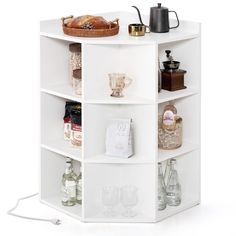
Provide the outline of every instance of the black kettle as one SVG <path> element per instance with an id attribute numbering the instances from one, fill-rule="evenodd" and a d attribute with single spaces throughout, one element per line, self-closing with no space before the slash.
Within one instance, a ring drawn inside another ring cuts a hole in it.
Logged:
<path id="1" fill-rule="evenodd" d="M 153 32 L 158 33 L 162 33 L 169 32 L 169 29 L 177 28 L 179 25 L 179 20 L 176 12 L 174 11 L 169 11 L 168 8 L 164 7 L 161 6 L 161 3 L 158 3 L 158 6 L 152 7 L 151 6 L 150 13 L 150 31 Z M 169 22 L 169 12 L 171 12 L 175 13 L 177 21 L 177 25 L 173 27 L 170 27 Z"/>

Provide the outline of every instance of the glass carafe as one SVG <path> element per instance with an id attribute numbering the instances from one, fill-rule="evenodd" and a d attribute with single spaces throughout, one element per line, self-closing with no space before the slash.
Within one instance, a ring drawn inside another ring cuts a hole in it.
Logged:
<path id="1" fill-rule="evenodd" d="M 162 169 L 162 164 L 160 163 L 158 163 L 158 210 L 160 211 L 165 209 L 166 207 L 167 202 L 166 193 L 166 189 L 165 185 L 164 180 Z"/>
<path id="2" fill-rule="evenodd" d="M 176 164 L 176 160 L 174 159 L 172 159 L 170 163 L 170 169 L 167 186 L 166 185 L 167 203 L 170 206 L 177 206 L 181 204 L 181 186 L 179 182 L 177 170 L 175 168 Z"/>

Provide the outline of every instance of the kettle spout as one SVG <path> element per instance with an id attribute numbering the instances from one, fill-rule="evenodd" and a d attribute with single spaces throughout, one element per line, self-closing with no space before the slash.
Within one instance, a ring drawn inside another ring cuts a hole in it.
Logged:
<path id="1" fill-rule="evenodd" d="M 139 19 L 141 24 L 144 25 L 144 23 L 143 23 L 141 15 L 139 10 L 138 7 L 134 6 L 131 6 L 137 10 Z"/>

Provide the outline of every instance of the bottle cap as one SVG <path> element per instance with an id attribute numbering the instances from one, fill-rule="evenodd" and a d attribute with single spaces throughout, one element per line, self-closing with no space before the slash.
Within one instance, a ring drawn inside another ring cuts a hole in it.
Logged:
<path id="1" fill-rule="evenodd" d="M 66 159 L 66 163 L 71 163 L 72 161 L 72 159 L 68 157 Z"/>

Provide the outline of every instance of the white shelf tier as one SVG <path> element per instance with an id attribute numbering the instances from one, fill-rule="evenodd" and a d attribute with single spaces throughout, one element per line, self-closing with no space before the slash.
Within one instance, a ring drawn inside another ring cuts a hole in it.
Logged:
<path id="1" fill-rule="evenodd" d="M 130 157 L 131 158 L 126 158 L 116 157 L 108 156 L 104 154 L 100 154 L 102 155 L 96 155 L 91 157 L 85 158 L 85 162 L 88 163 L 104 163 L 111 164 L 133 164 L 144 163 L 142 164 L 149 163 L 154 163 L 155 160 L 153 160 L 153 161 L 142 156 L 135 155 Z"/>
<path id="2" fill-rule="evenodd" d="M 191 208 L 201 203 L 199 202 L 201 201 L 192 201 L 187 204 L 181 204 L 181 205 L 176 207 L 174 206 L 167 206 L 166 209 L 163 210 L 158 212 L 157 222 L 158 220 L 158 222 L 167 218 L 174 215 Z"/>
<path id="3" fill-rule="evenodd" d="M 179 148 L 171 150 L 168 150 L 158 149 L 158 162 L 162 162 L 167 160 L 173 158 L 186 154 L 195 150 L 199 148 L 199 145 L 194 144 L 186 141 L 184 139 L 182 146 Z"/>
<path id="4" fill-rule="evenodd" d="M 69 141 L 66 141 L 62 139 L 57 139 L 55 140 L 46 140 L 45 143 L 41 144 L 41 147 L 48 150 L 64 156 L 67 157 L 69 157 L 75 160 L 82 162 L 82 150 L 80 146 L 79 148 L 70 146 L 70 145 Z"/>
<path id="5" fill-rule="evenodd" d="M 185 88 L 187 89 L 184 89 L 176 91 L 171 91 L 163 90 L 163 88 L 159 94 L 158 92 L 158 104 L 166 102 L 173 100 L 190 96 L 194 95 L 199 93 L 199 91 L 195 89 L 189 88 Z"/>
<path id="6" fill-rule="evenodd" d="M 150 99 L 146 99 L 141 97 L 130 96 L 126 96 L 119 98 L 115 98 L 110 96 L 110 94 L 107 94 L 106 98 L 102 97 L 100 100 L 99 98 L 93 99 L 85 99 L 85 103 L 98 104 L 150 104 L 155 103 L 155 101 Z"/>
<path id="7" fill-rule="evenodd" d="M 55 209 L 64 213 L 77 219 L 82 221 L 82 206 L 78 204 L 74 205 L 76 206 L 67 207 L 62 205 L 61 202 L 60 196 L 57 196 L 53 197 L 49 197 L 39 200 L 43 203 Z"/>
<path id="8" fill-rule="evenodd" d="M 57 84 L 52 86 L 48 86 L 43 88 L 41 88 L 41 92 L 47 93 L 53 95 L 70 100 L 76 101 L 82 103 L 82 99 L 81 96 L 78 96 L 73 93 L 73 90 L 71 85 L 64 83 L 66 84 Z"/>
<path id="9" fill-rule="evenodd" d="M 138 215 L 134 217 L 129 218 L 125 217 L 117 217 L 105 218 L 104 216 L 100 215 L 93 217 L 85 218 L 84 221 L 86 222 L 103 223 L 101 222 L 118 223 L 135 223 L 156 222 L 155 220 L 144 215 Z"/>
<path id="10" fill-rule="evenodd" d="M 160 44 L 172 42 L 182 40 L 195 38 L 199 36 L 200 30 L 200 24 L 198 23 L 184 21 L 180 21 L 180 25 L 178 28 L 170 30 L 170 32 L 165 34 L 151 33 L 147 34 L 143 37 L 137 37 L 129 36 L 128 31 L 128 24 L 136 22 L 139 22 L 137 15 L 138 14 L 126 12 L 114 12 L 110 13 L 98 14 L 104 17 L 108 20 L 113 20 L 116 18 L 120 18 L 120 30 L 118 35 L 113 36 L 109 37 L 91 38 L 75 37 L 69 36 L 64 34 L 62 28 L 61 20 L 58 19 L 54 20 L 42 21 L 40 31 L 41 35 L 53 38 L 69 41 L 82 43 L 99 44 L 151 44 L 156 42 Z M 143 15 L 143 21 L 148 24 L 149 20 L 149 15 Z M 170 23 L 175 25 L 175 21 Z"/>

